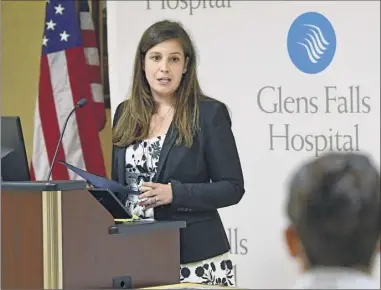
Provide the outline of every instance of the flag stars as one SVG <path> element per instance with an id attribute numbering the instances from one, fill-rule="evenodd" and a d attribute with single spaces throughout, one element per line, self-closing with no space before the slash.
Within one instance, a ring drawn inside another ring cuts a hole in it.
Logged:
<path id="1" fill-rule="evenodd" d="M 44 34 L 43 41 L 43 46 L 47 46 L 47 43 L 49 39 L 48 40 Z"/>
<path id="2" fill-rule="evenodd" d="M 54 7 L 56 11 L 55 10 L 55 14 L 58 14 L 63 15 L 63 11 L 65 8 L 61 6 L 61 4 L 59 4 L 59 5 Z"/>
<path id="3" fill-rule="evenodd" d="M 47 30 L 51 30 L 49 29 L 54 30 L 55 29 L 56 23 L 53 22 L 53 20 L 48 21 L 50 22 L 46 22 L 47 28 Z"/>
<path id="4" fill-rule="evenodd" d="M 64 32 L 60 33 L 61 39 L 61 41 L 66 41 L 67 42 L 68 41 L 68 37 L 71 36 L 65 32 L 67 31 L 62 31 Z"/>

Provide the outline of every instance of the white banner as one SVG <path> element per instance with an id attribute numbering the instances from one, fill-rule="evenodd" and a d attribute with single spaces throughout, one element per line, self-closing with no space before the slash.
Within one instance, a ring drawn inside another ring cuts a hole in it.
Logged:
<path id="1" fill-rule="evenodd" d="M 378 165 L 380 160 L 380 2 L 329 2 L 217 1 L 213 0 L 185 1 L 157 1 L 108 1 L 108 22 L 109 62 L 112 115 L 118 104 L 128 96 L 131 83 L 135 51 L 143 31 L 155 22 L 166 18 L 181 21 L 194 40 L 200 58 L 199 73 L 202 88 L 209 95 L 226 103 L 232 112 L 233 127 L 242 163 L 245 180 L 246 193 L 240 204 L 220 211 L 231 243 L 236 269 L 238 286 L 250 288 L 286 288 L 292 286 L 297 276 L 296 262 L 289 257 L 284 240 L 283 231 L 288 222 L 285 216 L 285 186 L 291 171 L 306 158 L 320 155 L 325 150 L 364 150 L 371 153 Z M 375 272 L 379 280 L 380 267 L 376 267 Z"/>

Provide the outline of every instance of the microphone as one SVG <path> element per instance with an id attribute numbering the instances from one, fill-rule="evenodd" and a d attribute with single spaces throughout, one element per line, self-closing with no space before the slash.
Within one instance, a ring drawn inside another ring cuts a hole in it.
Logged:
<path id="1" fill-rule="evenodd" d="M 62 141 L 63 136 L 67 125 L 68 121 L 73 113 L 78 109 L 81 108 L 87 104 L 87 99 L 83 98 L 79 100 L 76 105 L 71 111 L 67 117 L 65 121 L 65 123 L 61 133 L 53 158 L 52 163 L 50 167 L 49 172 L 47 176 L 46 180 L 49 180 L 51 176 L 54 164 L 55 164 L 56 159 L 59 147 Z"/>

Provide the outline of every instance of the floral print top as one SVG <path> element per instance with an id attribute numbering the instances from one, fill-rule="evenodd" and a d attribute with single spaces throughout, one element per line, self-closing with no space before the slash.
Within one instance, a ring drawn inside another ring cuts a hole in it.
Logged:
<path id="1" fill-rule="evenodd" d="M 162 135 L 156 137 L 136 142 L 128 147 L 126 150 L 126 183 L 132 192 L 138 192 L 143 182 L 152 181 L 156 174 L 161 150 L 166 135 Z M 153 208 L 146 210 L 142 207 L 138 205 L 138 198 L 137 194 L 130 194 L 127 199 L 125 207 L 126 206 L 132 214 L 136 215 L 142 218 L 153 218 Z"/>

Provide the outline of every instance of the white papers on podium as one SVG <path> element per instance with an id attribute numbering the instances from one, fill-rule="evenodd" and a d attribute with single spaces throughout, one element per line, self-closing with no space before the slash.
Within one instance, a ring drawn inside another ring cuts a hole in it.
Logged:
<path id="1" fill-rule="evenodd" d="M 62 164 L 66 166 L 66 167 L 80 176 L 85 180 L 92 186 L 95 188 L 104 189 L 108 190 L 114 193 L 118 193 L 127 195 L 130 194 L 139 194 L 139 192 L 136 192 L 129 190 L 128 186 L 124 186 L 119 183 L 104 177 L 93 174 L 74 166 L 67 163 L 63 161 L 58 161 Z"/>

